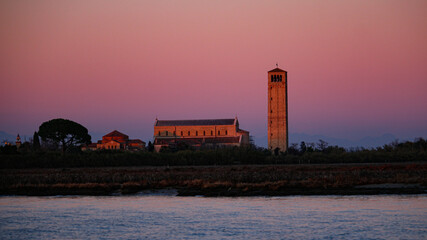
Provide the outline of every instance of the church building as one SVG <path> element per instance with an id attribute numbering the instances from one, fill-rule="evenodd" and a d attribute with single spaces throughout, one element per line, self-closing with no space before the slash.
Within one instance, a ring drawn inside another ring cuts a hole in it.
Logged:
<path id="1" fill-rule="evenodd" d="M 160 120 L 156 119 L 154 126 L 154 147 L 157 152 L 163 147 L 176 147 L 181 144 L 183 144 L 197 148 L 212 148 L 226 146 L 241 146 L 249 143 L 249 132 L 239 128 L 239 122 L 237 118 L 231 119 L 215 119 L 193 120 Z"/>
<path id="2" fill-rule="evenodd" d="M 145 142 L 144 142 L 139 139 L 131 139 L 126 135 L 116 130 L 115 130 L 104 136 L 103 135 L 102 140 L 100 140 L 96 143 L 89 144 L 88 146 L 84 146 L 82 150 L 98 150 L 102 149 L 117 150 L 141 150 L 145 149 Z"/>

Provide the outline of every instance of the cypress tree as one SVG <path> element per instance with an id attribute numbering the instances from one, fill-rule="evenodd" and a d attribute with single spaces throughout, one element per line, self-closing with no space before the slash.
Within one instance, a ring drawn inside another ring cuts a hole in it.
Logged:
<path id="1" fill-rule="evenodd" d="M 40 143 L 39 136 L 37 132 L 34 132 L 33 139 L 33 149 L 35 150 L 39 150 L 40 148 Z"/>

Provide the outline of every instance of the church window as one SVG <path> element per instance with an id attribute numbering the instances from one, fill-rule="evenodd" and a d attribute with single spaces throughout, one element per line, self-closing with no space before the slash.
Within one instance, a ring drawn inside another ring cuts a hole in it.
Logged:
<path id="1" fill-rule="evenodd" d="M 190 131 L 188 131 L 188 136 L 190 136 Z"/>
<path id="2" fill-rule="evenodd" d="M 273 75 L 273 82 L 276 82 L 276 75 Z"/>
<path id="3" fill-rule="evenodd" d="M 229 134 L 228 133 L 227 129 L 225 132 L 225 135 Z"/>
<path id="4" fill-rule="evenodd" d="M 206 132 L 204 130 L 203 132 L 203 136 L 206 136 Z"/>
<path id="5" fill-rule="evenodd" d="M 279 82 L 282 82 L 282 75 L 279 75 Z"/>
<path id="6" fill-rule="evenodd" d="M 271 75 L 271 82 L 273 82 L 273 75 Z"/>
<path id="7" fill-rule="evenodd" d="M 198 131 L 196 131 L 196 136 L 198 136 Z"/>

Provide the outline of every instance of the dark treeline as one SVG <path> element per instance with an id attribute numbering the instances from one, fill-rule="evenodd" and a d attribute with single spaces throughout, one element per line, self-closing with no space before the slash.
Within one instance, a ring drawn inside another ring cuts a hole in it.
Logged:
<path id="1" fill-rule="evenodd" d="M 362 148 L 346 149 L 336 146 L 330 146 L 325 142 L 321 140 L 316 144 L 307 144 L 303 142 L 291 145 L 287 153 L 276 153 L 263 148 L 253 146 L 243 147 L 225 148 L 198 150 L 190 149 L 181 150 L 177 149 L 167 149 L 159 153 L 148 151 L 132 152 L 112 150 L 92 151 L 82 151 L 78 148 L 70 148 L 67 152 L 42 150 L 39 146 L 34 148 L 29 145 L 22 145 L 18 151 L 15 146 L 0 146 L 0 169 L 25 168 L 63 168 L 86 167 L 165 166 L 208 165 L 267 164 L 312 164 L 335 163 L 382 163 L 427 161 L 427 143 L 425 139 L 419 138 L 412 142 L 394 142 L 375 149 L 366 149 Z"/>

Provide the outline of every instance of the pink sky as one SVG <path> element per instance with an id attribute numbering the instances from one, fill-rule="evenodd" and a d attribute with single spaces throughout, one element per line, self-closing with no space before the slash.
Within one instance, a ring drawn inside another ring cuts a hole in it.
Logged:
<path id="1" fill-rule="evenodd" d="M 238 116 L 242 128 L 249 131 L 256 137 L 265 136 L 267 131 L 267 73 L 278 62 L 280 68 L 288 71 L 289 99 L 289 131 L 352 139 L 391 133 L 400 138 L 427 137 L 427 1 L 388 0 L 380 1 L 205 1 L 16 1 L 0 1 L 0 130 L 13 134 L 19 133 L 31 135 L 42 122 L 59 117 L 71 119 L 87 127 L 90 132 L 107 133 L 115 129 L 145 141 L 152 140 L 154 118 L 166 119 L 231 118 Z"/>

